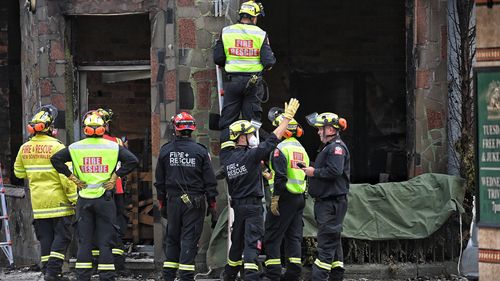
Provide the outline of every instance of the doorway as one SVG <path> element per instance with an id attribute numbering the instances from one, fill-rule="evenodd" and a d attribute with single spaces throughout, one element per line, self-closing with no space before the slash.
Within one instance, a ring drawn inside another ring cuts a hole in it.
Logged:
<path id="1" fill-rule="evenodd" d="M 154 239 L 153 230 L 152 167 L 151 144 L 151 70 L 149 58 L 150 54 L 150 23 L 148 14 L 137 14 L 120 16 L 79 16 L 71 19 L 72 48 L 77 77 L 78 94 L 76 98 L 78 106 L 75 111 L 75 139 L 81 138 L 81 119 L 83 114 L 90 110 L 100 108 L 112 110 L 113 114 L 110 126 L 110 134 L 127 141 L 128 148 L 139 160 L 139 167 L 126 178 L 125 193 L 126 216 L 128 221 L 128 227 L 124 232 L 126 241 L 143 244 L 152 244 Z"/>

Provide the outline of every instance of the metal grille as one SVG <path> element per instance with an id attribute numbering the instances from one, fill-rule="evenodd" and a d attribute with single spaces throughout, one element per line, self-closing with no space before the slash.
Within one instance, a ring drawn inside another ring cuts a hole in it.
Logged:
<path id="1" fill-rule="evenodd" d="M 342 239 L 344 255 L 344 262 L 347 264 L 355 264 L 378 263 L 382 264 L 401 263 L 421 263 L 440 262 L 457 260 L 460 253 L 460 227 L 457 214 L 453 214 L 443 226 L 427 238 L 415 240 L 395 240 L 373 241 L 362 240 L 346 238 Z M 313 264 L 316 254 L 316 242 L 314 238 L 305 239 L 303 252 L 306 264 Z"/>

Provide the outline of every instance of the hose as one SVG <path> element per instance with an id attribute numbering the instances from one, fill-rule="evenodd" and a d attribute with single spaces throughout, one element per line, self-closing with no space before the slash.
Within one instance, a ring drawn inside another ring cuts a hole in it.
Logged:
<path id="1" fill-rule="evenodd" d="M 264 92 L 263 93 L 262 97 L 261 99 L 258 95 L 257 98 L 259 101 L 259 102 L 263 104 L 268 102 L 269 100 L 269 88 L 266 81 L 261 77 L 260 80 L 262 84 Z"/>

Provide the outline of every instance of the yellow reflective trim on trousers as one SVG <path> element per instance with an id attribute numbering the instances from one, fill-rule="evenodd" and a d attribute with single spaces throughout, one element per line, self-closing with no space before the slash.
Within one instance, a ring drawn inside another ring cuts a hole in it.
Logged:
<path id="1" fill-rule="evenodd" d="M 241 260 L 237 261 L 233 261 L 229 259 L 228 258 L 227 262 L 229 266 L 233 266 L 233 267 L 237 266 L 241 266 L 243 263 L 243 261 Z"/>
<path id="2" fill-rule="evenodd" d="M 75 267 L 77 269 L 86 269 L 90 268 L 91 270 L 92 266 L 92 262 L 76 262 Z"/>
<path id="3" fill-rule="evenodd" d="M 269 259 L 265 261 L 265 266 L 274 265 L 280 265 L 281 263 L 281 259 L 277 258 L 279 259 Z"/>
<path id="4" fill-rule="evenodd" d="M 190 271 L 195 271 L 195 265 L 181 264 L 179 264 L 179 270 Z"/>
<path id="5" fill-rule="evenodd" d="M 64 260 L 65 256 L 66 255 L 53 251 L 51 251 L 50 256 L 50 257 L 54 258 L 58 258 L 59 259 Z"/>
<path id="6" fill-rule="evenodd" d="M 112 250 L 112 254 L 117 255 L 124 255 L 124 251 L 120 249 L 116 248 L 113 248 Z"/>
<path id="7" fill-rule="evenodd" d="M 98 270 L 102 270 L 100 271 L 107 270 L 115 270 L 115 265 L 113 264 L 98 264 Z"/>
<path id="8" fill-rule="evenodd" d="M 318 259 L 316 259 L 314 263 L 314 264 L 320 268 L 330 271 L 328 270 L 331 270 L 331 264 L 329 264 L 322 262 Z"/>
<path id="9" fill-rule="evenodd" d="M 50 256 L 51 255 L 47 255 L 45 256 L 41 256 L 41 262 L 47 262 L 49 260 Z"/>
<path id="10" fill-rule="evenodd" d="M 92 251 L 92 256 L 99 256 L 100 252 L 99 250 L 92 250 L 91 253 Z"/>
<path id="11" fill-rule="evenodd" d="M 341 261 L 334 261 L 332 264 L 332 268 L 340 267 L 342 268 L 344 267 L 344 263 Z"/>
<path id="12" fill-rule="evenodd" d="M 290 263 L 301 264 L 301 258 L 290 257 L 289 260 Z"/>
<path id="13" fill-rule="evenodd" d="M 172 268 L 176 269 L 179 268 L 179 263 L 175 262 L 164 262 L 163 267 L 166 268 Z"/>
<path id="14" fill-rule="evenodd" d="M 258 270 L 258 268 L 257 264 L 253 263 L 244 263 L 244 269 Z"/>

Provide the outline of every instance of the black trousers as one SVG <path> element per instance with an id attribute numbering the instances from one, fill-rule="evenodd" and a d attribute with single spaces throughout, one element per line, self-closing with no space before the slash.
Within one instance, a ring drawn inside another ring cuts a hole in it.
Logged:
<path id="1" fill-rule="evenodd" d="M 127 227 L 127 221 L 125 215 L 125 211 L 124 194 L 114 194 L 114 198 L 116 209 L 116 215 L 115 219 L 116 223 L 116 233 L 114 237 L 114 243 L 115 247 L 111 250 L 114 257 L 114 264 L 116 270 L 125 270 L 125 256 L 123 240 Z M 97 233 L 95 238 L 94 236 L 94 243 L 92 252 L 93 260 L 93 265 L 98 266 L 99 249 L 97 245 Z"/>
<path id="2" fill-rule="evenodd" d="M 42 273 L 53 276 L 61 274 L 66 251 L 71 241 L 72 235 L 71 227 L 73 222 L 73 216 L 65 216 L 56 218 L 38 219 L 34 219 L 34 225 L 36 236 L 40 243 L 41 247 L 41 251 Z"/>
<path id="3" fill-rule="evenodd" d="M 262 109 L 260 100 L 263 95 L 263 87 L 262 83 L 258 83 L 256 86 L 245 89 L 250 76 L 238 75 L 229 75 L 230 81 L 224 82 L 224 101 L 219 122 L 219 127 L 221 130 L 221 144 L 225 141 L 229 140 L 229 126 L 234 122 L 238 120 L 241 112 L 242 119 L 251 121 L 253 119 L 259 121 L 261 120 Z"/>
<path id="4" fill-rule="evenodd" d="M 266 256 L 266 267 L 265 276 L 270 280 L 280 280 L 282 267 L 281 260 L 281 245 L 284 239 L 285 246 L 286 265 L 286 271 L 283 277 L 284 280 L 291 281 L 300 280 L 302 268 L 301 257 L 301 246 L 303 235 L 303 223 L 302 218 L 305 205 L 304 194 L 292 194 L 287 192 L 280 196 L 279 205 L 280 216 L 275 216 L 270 212 L 267 213 L 264 240 L 264 245 Z"/>
<path id="5" fill-rule="evenodd" d="M 117 270 L 123 270 L 125 267 L 125 262 L 124 247 L 123 238 L 125 235 L 127 228 L 127 221 L 125 213 L 125 209 L 126 209 L 124 201 L 124 194 L 114 194 L 114 198 L 116 207 L 116 223 L 118 227 L 116 234 L 115 241 L 115 246 L 112 250 L 114 256 L 114 260 L 115 266 Z"/>
<path id="6" fill-rule="evenodd" d="M 314 263 L 312 271 L 312 281 L 323 280 L 328 280 L 328 278 L 333 265 L 336 269 L 341 262 L 343 268 L 343 257 L 341 239 L 342 226 L 347 210 L 347 196 L 338 196 L 325 201 L 315 200 L 314 211 L 315 217 L 318 227 L 317 239 L 318 247 L 317 246 L 318 256 Z"/>
<path id="7" fill-rule="evenodd" d="M 78 281 L 89 281 L 92 274 L 92 250 L 94 242 L 94 236 L 99 251 L 98 268 L 99 276 L 101 281 L 114 281 L 116 276 L 112 249 L 114 245 L 116 233 L 115 219 L 116 211 L 115 204 L 110 192 L 106 192 L 104 195 L 96 199 L 91 199 L 79 198 L 77 202 L 78 247 L 77 260 L 75 267 Z"/>
<path id="8" fill-rule="evenodd" d="M 259 254 L 262 247 L 262 239 L 264 230 L 263 213 L 263 208 L 259 199 L 255 198 L 251 204 L 245 203 L 243 198 L 242 203 L 237 203 L 236 200 L 232 200 L 235 202 L 232 206 L 234 210 L 234 221 L 232 227 L 231 240 L 232 242 L 224 274 L 227 280 L 234 280 L 242 265 L 244 269 L 245 280 L 261 280 L 257 260 Z"/>
<path id="9" fill-rule="evenodd" d="M 192 206 L 189 206 L 182 201 L 180 197 L 169 197 L 166 204 L 167 212 L 167 233 L 165 237 L 165 242 L 164 249 L 166 258 L 163 268 L 164 281 L 175 281 L 177 271 L 179 271 L 180 281 L 194 281 L 195 265 L 194 261 L 198 250 L 198 242 L 201 236 L 206 207 L 205 200 L 205 196 L 201 195 L 198 196 L 190 196 Z"/>

